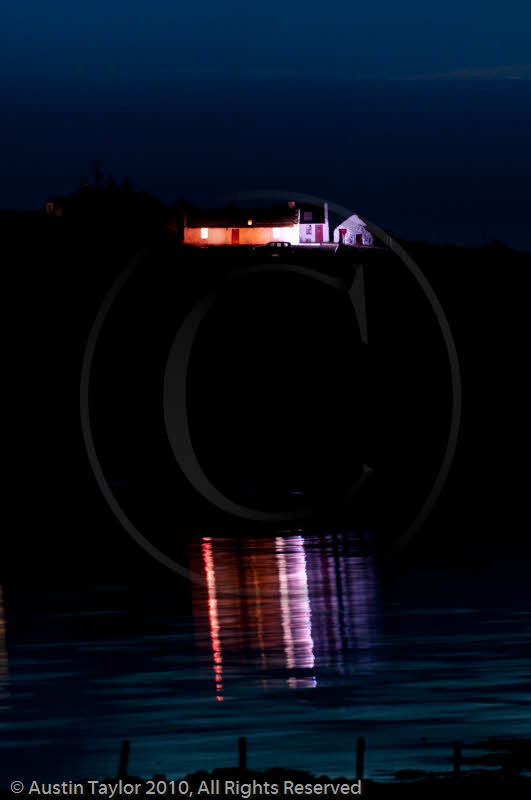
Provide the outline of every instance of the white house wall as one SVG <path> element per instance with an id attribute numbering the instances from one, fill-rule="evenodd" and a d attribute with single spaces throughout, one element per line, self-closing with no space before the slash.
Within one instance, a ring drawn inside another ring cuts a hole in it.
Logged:
<path id="1" fill-rule="evenodd" d="M 316 242 L 316 225 L 321 225 L 323 232 L 323 242 L 329 242 L 329 226 L 328 222 L 322 223 L 314 223 L 301 221 L 299 226 L 300 228 L 300 243 L 311 243 Z M 311 228 L 310 232 L 307 231 Z"/>

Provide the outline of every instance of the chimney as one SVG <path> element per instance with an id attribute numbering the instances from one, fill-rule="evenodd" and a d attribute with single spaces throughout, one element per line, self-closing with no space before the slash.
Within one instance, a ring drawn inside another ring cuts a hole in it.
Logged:
<path id="1" fill-rule="evenodd" d="M 288 205 L 289 207 L 294 209 L 296 206 L 296 205 L 295 201 L 288 201 Z"/>

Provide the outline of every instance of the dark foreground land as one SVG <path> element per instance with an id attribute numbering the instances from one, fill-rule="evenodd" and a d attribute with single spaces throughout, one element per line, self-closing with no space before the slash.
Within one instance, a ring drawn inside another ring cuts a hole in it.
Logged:
<path id="1" fill-rule="evenodd" d="M 527 800 L 531 795 L 531 777 L 509 777 L 496 773 L 477 772 L 457 777 L 419 776 L 413 771 L 392 782 L 380 783 L 370 780 L 357 781 L 343 777 L 314 776 L 308 772 L 273 769 L 266 772 L 232 769 L 219 769 L 209 773 L 196 773 L 178 781 L 168 781 L 162 776 L 156 776 L 151 782 L 134 777 L 107 779 L 100 782 L 95 780 L 85 781 L 58 790 L 59 784 L 38 784 L 38 791 L 36 786 L 27 786 L 22 794 L 43 795 L 63 795 L 120 797 L 131 796 L 242 797 L 246 799 L 253 797 L 353 797 L 358 796 L 396 800 L 403 798 L 424 798 L 428 799 L 451 798 L 477 798 L 517 800 Z M 8 788 L 0 791 L 0 797 L 14 797 Z"/>
<path id="2" fill-rule="evenodd" d="M 531 797 L 531 779 L 523 777 L 508 779 L 496 775 L 478 774 L 465 776 L 458 778 L 404 776 L 402 780 L 386 783 L 380 783 L 370 780 L 356 781 L 342 777 L 314 776 L 309 773 L 284 770 L 273 770 L 263 773 L 228 770 L 220 770 L 207 775 L 198 774 L 189 776 L 188 780 L 192 791 L 196 795 L 202 781 L 206 780 L 208 786 L 212 778 L 220 780 L 221 797 L 230 797 L 237 793 L 233 789 L 234 784 L 239 780 L 239 795 L 243 796 L 256 788 L 255 792 L 246 796 L 259 796 L 266 793 L 260 790 L 257 785 L 265 787 L 266 782 L 278 789 L 277 797 L 306 796 L 360 796 L 372 798 L 470 798 L 474 797 L 489 798 L 527 798 Z M 242 784 L 249 787 L 242 791 Z"/>
<path id="3" fill-rule="evenodd" d="M 122 743 L 117 777 L 100 780 L 89 779 L 76 783 L 72 781 L 54 784 L 26 783 L 21 793 L 18 781 L 17 794 L 82 795 L 115 797 L 134 796 L 239 797 L 286 797 L 309 796 L 327 797 L 342 796 L 392 799 L 409 798 L 501 798 L 520 800 L 531 798 L 531 739 L 515 739 L 493 738 L 470 745 L 463 757 L 461 742 L 455 742 L 453 748 L 453 764 L 450 772 L 433 773 L 410 769 L 397 772 L 392 780 L 385 782 L 344 777 L 316 776 L 307 771 L 281 768 L 259 771 L 247 768 L 247 746 L 245 736 L 238 740 L 239 766 L 215 769 L 211 772 L 199 771 L 179 779 L 171 779 L 162 774 L 156 774 L 151 781 L 127 774 L 130 744 L 127 740 Z M 363 775 L 365 739 L 357 739 L 356 772 Z M 12 796 L 8 789 L 1 789 L 0 796 Z"/>

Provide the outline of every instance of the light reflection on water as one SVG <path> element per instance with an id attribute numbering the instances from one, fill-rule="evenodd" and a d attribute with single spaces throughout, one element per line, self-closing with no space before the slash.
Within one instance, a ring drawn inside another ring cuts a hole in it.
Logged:
<path id="1" fill-rule="evenodd" d="M 194 618 L 199 649 L 210 653 L 214 679 L 213 686 L 218 701 L 223 699 L 223 661 L 244 661 L 262 673 L 261 685 L 265 689 L 279 685 L 279 673 L 284 672 L 283 682 L 293 689 L 318 687 L 318 668 L 335 668 L 341 675 L 350 670 L 367 671 L 371 666 L 376 636 L 376 585 L 372 560 L 370 553 L 353 550 L 351 539 L 340 534 L 322 537 L 297 535 L 239 541 L 206 537 L 190 546 L 190 563 L 193 571 L 205 575 L 205 587 L 194 583 Z"/>
<path id="2" fill-rule="evenodd" d="M 55 586 L 32 607 L 21 611 L 6 590 L 5 624 L 0 606 L 0 763 L 0 783 L 30 779 L 53 781 L 115 775 L 121 738 L 132 739 L 131 774 L 150 777 L 157 771 L 175 779 L 193 771 L 234 764 L 238 735 L 249 737 L 249 765 L 261 770 L 278 765 L 334 775 L 353 775 L 356 736 L 367 737 L 367 777 L 385 777 L 403 768 L 448 769 L 452 740 L 473 741 L 490 736 L 529 736 L 529 698 L 531 694 L 531 602 L 526 565 L 493 566 L 487 570 L 415 571 L 380 586 L 377 568 L 367 545 L 351 534 L 298 535 L 239 540 L 206 537 L 190 544 L 190 568 L 205 577 L 205 585 L 193 585 L 186 609 L 170 592 L 154 593 L 155 586 L 130 592 L 124 587 L 93 587 L 84 597 Z M 7 690 L 6 629 L 9 648 L 9 696 Z"/>
<path id="3" fill-rule="evenodd" d="M 309 579 L 302 537 L 298 536 L 288 543 L 282 536 L 275 539 L 276 560 L 279 578 L 281 617 L 286 666 L 290 670 L 301 668 L 311 669 L 315 665 L 314 646 L 312 635 L 312 623 L 308 584 Z M 312 675 L 306 678 L 289 677 L 287 682 L 291 688 L 304 687 L 314 688 L 316 684 L 316 677 Z"/>
<path id="4" fill-rule="evenodd" d="M 4 707 L 6 698 L 8 697 L 8 658 L 6 642 L 6 629 L 3 604 L 3 590 L 1 585 L 0 588 L 0 710 Z"/>

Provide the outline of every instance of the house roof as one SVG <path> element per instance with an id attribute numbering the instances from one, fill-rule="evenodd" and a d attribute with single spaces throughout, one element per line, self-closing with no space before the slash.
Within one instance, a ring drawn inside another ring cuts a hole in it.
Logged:
<path id="1" fill-rule="evenodd" d="M 298 220 L 298 211 L 287 206 L 275 206 L 268 208 L 243 208 L 229 207 L 221 209 L 210 209 L 188 208 L 186 219 L 186 227 L 191 228 L 206 227 L 245 228 L 249 227 L 248 220 L 252 219 L 252 227 L 285 227 L 297 224 Z"/>
<path id="2" fill-rule="evenodd" d="M 342 229 L 346 229 L 352 232 L 356 233 L 361 232 L 366 229 L 366 225 L 358 215 L 354 214 L 349 217 L 336 226 L 335 230 Z"/>
<path id="3" fill-rule="evenodd" d="M 317 205 L 313 204 L 296 202 L 296 206 L 300 209 L 300 219 L 301 223 L 307 222 L 308 223 L 323 223 L 326 221 L 325 216 L 324 205 Z M 311 219 L 305 221 L 305 212 L 311 212 Z"/>

